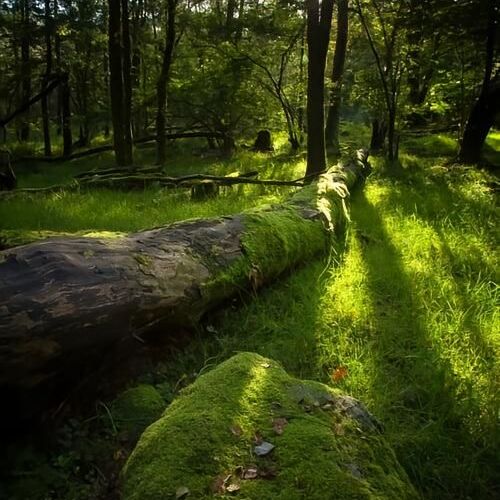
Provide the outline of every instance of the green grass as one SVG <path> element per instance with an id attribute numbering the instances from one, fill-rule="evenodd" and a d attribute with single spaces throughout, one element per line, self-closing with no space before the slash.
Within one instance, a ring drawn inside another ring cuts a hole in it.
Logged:
<path id="1" fill-rule="evenodd" d="M 293 275 L 285 282 L 270 289 L 239 311 L 225 314 L 210 353 L 225 356 L 236 350 L 252 350 L 278 360 L 293 374 L 332 383 L 331 375 L 337 367 L 348 367 L 348 376 L 335 385 L 365 402 L 385 424 L 388 439 L 415 484 L 427 498 L 494 498 L 493 488 L 498 468 L 499 365 L 498 360 L 500 321 L 498 314 L 498 235 L 495 230 L 494 197 L 484 185 L 482 174 L 471 172 L 434 176 L 420 172 L 398 180 L 373 179 L 353 200 L 352 223 L 348 246 L 340 266 L 325 267 L 317 263 Z"/>
<path id="2" fill-rule="evenodd" d="M 236 351 L 251 350 L 279 361 L 294 375 L 329 383 L 362 400 L 385 424 L 387 437 L 413 482 L 426 498 L 495 498 L 498 461 L 499 366 L 498 261 L 495 198 L 487 186 L 487 174 L 460 169 L 445 173 L 441 167 L 422 160 L 425 170 L 414 166 L 395 179 L 372 178 L 363 192 L 356 193 L 352 205 L 352 224 L 345 253 L 337 255 L 339 263 L 328 266 L 319 262 L 302 269 L 250 301 L 239 310 L 226 312 L 215 324 L 216 333 L 202 337 L 176 363 L 164 365 L 163 376 L 177 380 L 184 373 L 197 372 L 206 363 L 217 363 Z M 330 376 L 338 367 L 346 367 L 349 375 L 335 383 Z"/>
<path id="3" fill-rule="evenodd" d="M 500 381 L 499 352 L 500 345 L 498 228 L 495 193 L 488 187 L 492 179 L 485 172 L 472 169 L 442 167 L 454 152 L 449 136 L 403 141 L 401 158 L 404 168 L 397 176 L 382 175 L 382 160 L 373 159 L 377 170 L 362 192 L 357 192 L 352 200 L 351 223 L 345 248 L 337 247 L 329 262 L 313 262 L 255 296 L 252 292 L 243 297 L 243 303 L 209 319 L 190 346 L 140 378 L 140 382 L 153 384 L 171 397 L 177 390 L 237 351 L 253 351 L 279 361 L 291 375 L 320 381 L 362 400 L 385 425 L 385 435 L 412 481 L 426 499 L 488 499 L 498 498 Z M 103 190 L 85 194 L 72 193 L 0 202 L 2 228 L 77 230 L 134 230 L 188 217 L 218 215 L 281 199 L 285 194 L 280 190 L 245 188 L 240 192 L 230 191 L 219 199 L 194 204 L 182 194 L 151 190 L 124 195 Z M 297 177 L 303 170 L 303 157 L 289 158 L 244 153 L 230 162 L 206 163 L 207 170 L 224 172 L 261 165 L 262 177 Z M 113 436 L 102 452 L 103 424 L 101 419 L 79 426 L 92 434 L 82 454 L 78 433 L 61 454 L 82 470 L 93 470 L 89 463 L 120 446 Z M 73 472 L 59 486 L 63 498 L 87 498 L 70 493 L 100 481 L 93 472 L 87 480 L 81 472 Z M 195 172 L 200 165 L 182 154 L 177 160 L 186 173 L 186 161 Z M 487 142 L 498 155 L 500 136 L 493 131 Z M 347 376 L 334 380 L 335 369 L 346 367 Z M 50 471 L 68 471 L 51 460 Z M 46 474 L 46 462 L 40 462 L 38 475 Z M 18 206 L 16 216 L 8 212 Z"/>
<path id="4" fill-rule="evenodd" d="M 189 189 L 170 189 L 150 188 L 129 192 L 106 189 L 95 189 L 76 192 L 68 190 L 51 194 L 28 194 L 0 199 L 0 231 L 8 232 L 37 231 L 73 232 L 82 231 L 117 231 L 128 232 L 155 227 L 177 221 L 200 217 L 208 217 L 233 214 L 255 206 L 282 201 L 291 192 L 291 188 L 240 185 L 222 188 L 219 197 L 198 202 L 191 201 Z M 293 179 L 303 175 L 305 165 L 303 155 L 289 156 L 279 150 L 273 155 L 242 152 L 228 160 L 195 157 L 181 149 L 175 149 L 164 169 L 168 175 L 186 175 L 192 173 L 204 173 L 224 175 L 235 171 L 244 172 L 259 170 L 259 178 L 274 178 Z M 41 187 L 70 182 L 76 173 L 96 168 L 107 168 L 113 165 L 111 152 L 98 156 L 65 163 L 28 166 L 17 166 L 20 187 Z M 143 165 L 153 164 L 153 149 L 146 149 L 136 152 L 137 163 Z"/>

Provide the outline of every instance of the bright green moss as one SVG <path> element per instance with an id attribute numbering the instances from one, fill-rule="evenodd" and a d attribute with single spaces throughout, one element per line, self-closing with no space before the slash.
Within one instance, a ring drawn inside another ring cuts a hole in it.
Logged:
<path id="1" fill-rule="evenodd" d="M 248 211 L 243 214 L 244 229 L 241 238 L 241 244 L 243 256 L 218 273 L 205 285 L 204 292 L 211 297 L 222 295 L 227 297 L 227 288 L 247 287 L 248 281 L 253 288 L 259 288 L 263 283 L 271 281 L 285 271 L 299 264 L 308 263 L 316 256 L 328 252 L 334 236 L 339 236 L 345 228 L 345 222 L 348 217 L 344 197 L 348 194 L 344 185 L 325 176 L 318 181 L 300 190 L 287 202 L 278 206 L 261 207 L 257 210 Z"/>
<path id="2" fill-rule="evenodd" d="M 158 391 L 153 386 L 143 384 L 125 391 L 116 398 L 111 407 L 111 414 L 115 425 L 119 431 L 127 432 L 132 438 L 139 435 L 146 427 L 159 418 L 165 407 L 165 402 Z"/>
<path id="3" fill-rule="evenodd" d="M 180 487 L 189 488 L 189 498 L 209 498 L 214 496 L 214 484 L 218 478 L 227 478 L 226 485 L 239 485 L 238 497 L 249 499 L 406 499 L 418 498 L 392 452 L 374 426 L 368 426 L 342 412 L 339 405 L 343 398 L 324 385 L 292 378 L 275 362 L 252 353 L 240 353 L 201 377 L 175 400 L 162 417 L 145 431 L 123 470 L 123 493 L 126 500 L 151 500 L 174 497 Z M 268 456 L 258 457 L 254 454 L 255 434 L 276 446 Z M 256 467 L 267 478 L 241 479 L 242 469 Z M 275 431 L 276 419 L 287 419 L 281 435 Z"/>
<path id="4" fill-rule="evenodd" d="M 33 230 L 13 230 L 5 229 L 0 231 L 0 250 L 23 245 L 50 238 L 65 237 L 85 237 L 94 238 L 113 239 L 125 236 L 125 233 L 108 231 L 80 231 L 75 233 L 44 230 L 37 231 Z"/>

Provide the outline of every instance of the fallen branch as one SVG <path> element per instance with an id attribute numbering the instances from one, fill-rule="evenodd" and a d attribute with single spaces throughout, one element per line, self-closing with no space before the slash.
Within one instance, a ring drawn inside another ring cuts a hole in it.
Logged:
<path id="1" fill-rule="evenodd" d="M 57 162 L 70 161 L 84 157 L 94 155 L 113 150 L 113 145 L 109 144 L 75 153 L 68 156 L 50 157 L 21 157 L 12 160 L 12 163 L 31 162 L 48 162 L 52 163 Z M 215 132 L 200 131 L 198 132 L 182 132 L 166 134 L 167 140 L 183 139 L 188 138 L 223 138 L 223 135 Z M 149 142 L 153 142 L 156 140 L 156 136 L 149 136 L 134 140 L 134 144 L 144 144 Z"/>
<path id="2" fill-rule="evenodd" d="M 209 182 L 221 186 L 229 186 L 239 184 L 249 184 L 269 186 L 281 186 L 302 187 L 306 184 L 300 179 L 290 181 L 267 179 L 263 180 L 255 179 L 259 172 L 254 171 L 238 175 L 221 176 L 201 174 L 192 174 L 180 177 L 174 177 L 156 174 L 156 170 L 144 170 L 133 171 L 127 175 L 117 175 L 111 172 L 103 175 L 87 175 L 83 178 L 75 179 L 72 183 L 38 188 L 23 188 L 12 191 L 0 192 L 0 200 L 19 194 L 44 194 L 65 191 L 76 191 L 83 188 L 100 187 L 111 188 L 142 189 L 149 186 L 155 185 L 166 188 L 190 188 L 202 182 Z"/>

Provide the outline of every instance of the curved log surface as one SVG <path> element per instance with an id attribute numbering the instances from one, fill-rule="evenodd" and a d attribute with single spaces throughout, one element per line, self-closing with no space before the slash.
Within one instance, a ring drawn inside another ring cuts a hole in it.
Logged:
<path id="1" fill-rule="evenodd" d="M 370 172 L 366 153 L 358 152 L 358 158 L 341 167 L 335 167 L 305 188 L 298 190 L 287 203 L 228 217 L 183 222 L 115 239 L 76 237 L 50 239 L 0 252 L 0 390 L 23 406 L 50 404 L 44 395 L 56 392 L 59 387 L 67 387 L 93 366 L 96 359 L 123 343 L 136 343 L 146 331 L 165 336 L 175 327 L 189 327 L 197 323 L 203 314 L 245 290 L 255 289 L 296 265 L 326 251 L 330 242 L 330 232 L 343 218 L 344 199 L 351 187 Z M 36 391 L 38 403 L 29 399 Z"/>

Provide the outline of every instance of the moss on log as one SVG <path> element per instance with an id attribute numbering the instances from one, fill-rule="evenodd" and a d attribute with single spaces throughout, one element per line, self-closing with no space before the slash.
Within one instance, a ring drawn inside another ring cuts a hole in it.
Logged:
<path id="1" fill-rule="evenodd" d="M 195 325 L 205 313 L 245 290 L 256 289 L 297 265 L 328 251 L 334 229 L 342 225 L 345 218 L 345 199 L 350 188 L 366 175 L 369 167 L 364 155 L 360 154 L 359 158 L 334 168 L 294 195 L 288 202 L 228 217 L 184 222 L 119 238 L 64 237 L 46 240 L 0 252 L 0 362 L 3 368 L 0 374 L 0 390 L 16 397 L 23 396 L 24 405 L 33 405 L 35 394 L 40 405 L 50 404 L 45 394 L 56 394 L 60 386 L 71 387 L 73 381 L 106 360 L 105 355 L 118 346 L 132 350 L 146 332 L 166 336 L 180 326 L 184 328 Z"/>
<path id="2" fill-rule="evenodd" d="M 381 433 L 380 425 L 361 403 L 351 397 L 345 396 L 320 383 L 295 379 L 287 374 L 278 363 L 252 353 L 240 353 L 202 376 L 173 402 L 161 418 L 144 432 L 123 470 L 123 499 L 128 500 L 156 500 L 162 498 L 175 498 L 177 492 L 188 492 L 187 498 L 203 499 L 237 492 L 239 497 L 247 499 L 304 499 L 388 499 L 401 500 L 419 498 Z"/>

